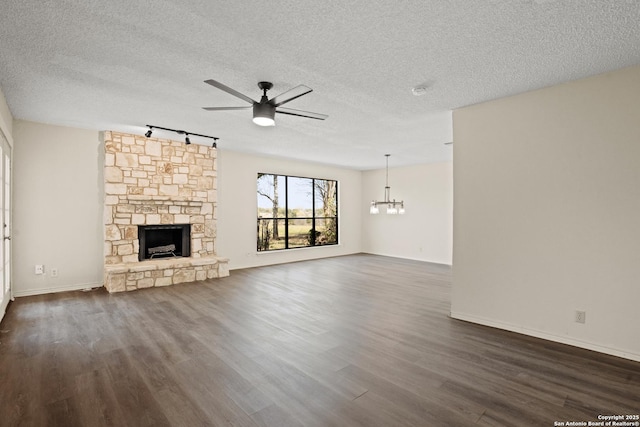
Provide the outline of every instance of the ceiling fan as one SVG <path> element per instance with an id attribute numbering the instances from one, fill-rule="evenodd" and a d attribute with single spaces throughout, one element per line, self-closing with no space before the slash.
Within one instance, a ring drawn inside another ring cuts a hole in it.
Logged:
<path id="1" fill-rule="evenodd" d="M 274 126 L 275 122 L 274 118 L 276 113 L 309 118 L 320 120 L 325 120 L 328 115 L 281 107 L 284 104 L 311 92 L 312 89 L 304 85 L 300 85 L 270 99 L 267 96 L 267 91 L 273 87 L 273 83 L 263 81 L 258 83 L 258 87 L 264 92 L 259 102 L 255 101 L 251 98 L 215 80 L 209 79 L 204 82 L 252 104 L 252 107 L 204 107 L 202 108 L 209 111 L 228 110 L 233 110 L 253 108 L 253 122 L 258 125 L 263 126 Z"/>

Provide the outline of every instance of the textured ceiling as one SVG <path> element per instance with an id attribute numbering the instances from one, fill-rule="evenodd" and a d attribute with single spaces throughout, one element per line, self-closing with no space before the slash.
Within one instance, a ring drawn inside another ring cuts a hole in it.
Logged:
<path id="1" fill-rule="evenodd" d="M 390 166 L 451 160 L 451 112 L 456 108 L 640 63 L 640 0 L 422 0 L 390 1 L 353 0 L 225 1 L 197 0 L 2 0 L 0 20 L 0 85 L 15 118 L 74 127 L 144 133 L 146 123 L 220 137 L 219 148 L 306 160 L 365 170 L 384 167 L 384 153 L 392 153 Z M 251 123 L 251 111 L 206 112 L 202 106 L 244 106 L 244 102 L 202 82 L 213 78 L 255 99 L 259 99 L 258 80 L 274 82 L 273 96 L 302 83 L 315 90 L 285 106 L 330 115 L 326 122 L 276 114 L 276 127 L 264 129 Z M 424 96 L 413 96 L 411 88 L 418 85 L 428 85 Z"/>

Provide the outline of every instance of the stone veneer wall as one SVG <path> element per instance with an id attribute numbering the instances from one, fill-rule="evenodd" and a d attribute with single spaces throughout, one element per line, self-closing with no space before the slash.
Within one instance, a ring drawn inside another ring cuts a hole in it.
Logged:
<path id="1" fill-rule="evenodd" d="M 156 286 L 162 286 L 229 275 L 228 260 L 216 256 L 215 248 L 216 226 L 216 149 L 196 144 L 187 145 L 180 142 L 107 131 L 104 135 L 105 159 L 104 177 L 105 195 L 104 212 L 105 234 L 105 286 L 109 292 L 116 292 Z M 191 224 L 191 257 L 139 261 L 138 225 L 181 224 Z"/>

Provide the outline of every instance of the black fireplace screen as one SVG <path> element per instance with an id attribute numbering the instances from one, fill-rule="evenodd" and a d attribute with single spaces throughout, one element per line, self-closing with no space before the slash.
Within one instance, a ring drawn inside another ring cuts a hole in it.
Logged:
<path id="1" fill-rule="evenodd" d="M 151 225 L 139 226 L 138 230 L 139 246 L 139 261 L 170 257 L 190 257 L 190 224 L 171 224 L 169 225 Z"/>

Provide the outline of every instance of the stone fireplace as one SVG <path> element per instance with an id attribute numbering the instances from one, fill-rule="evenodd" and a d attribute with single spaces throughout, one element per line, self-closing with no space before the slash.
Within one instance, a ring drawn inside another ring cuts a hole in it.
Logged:
<path id="1" fill-rule="evenodd" d="M 110 292 L 120 292 L 156 286 L 162 286 L 228 276 L 228 259 L 217 256 L 215 247 L 216 227 L 216 149 L 210 147 L 109 131 L 104 133 L 105 158 L 104 175 L 105 202 L 104 207 L 105 237 L 105 287 Z"/>

